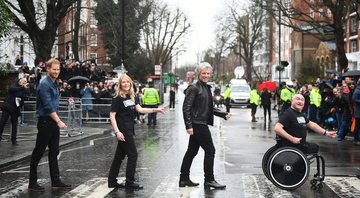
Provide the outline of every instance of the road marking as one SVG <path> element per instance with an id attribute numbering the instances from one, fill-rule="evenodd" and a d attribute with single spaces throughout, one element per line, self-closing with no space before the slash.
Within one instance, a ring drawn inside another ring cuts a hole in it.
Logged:
<path id="1" fill-rule="evenodd" d="M 179 176 L 173 176 L 167 175 L 158 186 L 150 197 L 152 198 L 163 197 L 171 198 L 172 197 L 176 198 L 180 197 L 189 198 L 193 197 L 195 198 L 199 197 L 200 190 L 199 186 L 193 187 L 185 187 L 179 188 L 178 184 L 179 180 Z M 194 181 L 202 180 L 202 177 L 193 177 L 191 178 L 195 180 Z"/>
<path id="2" fill-rule="evenodd" d="M 261 175 L 245 175 L 245 174 L 240 177 L 242 178 L 244 197 L 247 198 L 253 197 L 260 198 L 266 198 L 270 197 L 279 198 L 291 198 L 294 196 L 288 191 L 279 189 L 266 178 L 265 176 Z"/>
<path id="3" fill-rule="evenodd" d="M 13 181 L 8 185 L 2 188 L 0 188 L 0 197 L 20 197 L 20 194 L 27 192 L 29 180 L 24 178 L 20 178 L 18 179 Z M 41 185 L 43 185 L 48 180 L 44 179 L 38 179 L 38 183 Z"/>
<path id="4" fill-rule="evenodd" d="M 360 197 L 360 180 L 356 177 L 325 177 L 325 179 L 324 181 L 328 187 L 329 186 L 339 197 L 345 197 L 349 198 L 354 197 Z"/>
<path id="5" fill-rule="evenodd" d="M 16 168 L 14 169 L 10 169 L 12 170 L 2 172 L 3 174 L 14 173 L 27 173 L 30 171 L 28 170 L 21 170 L 24 169 L 30 168 L 30 166 L 25 166 L 23 167 Z M 37 165 L 43 165 L 48 163 L 48 161 L 44 161 L 46 162 L 42 162 Z"/>
<path id="6" fill-rule="evenodd" d="M 85 183 L 80 185 L 63 196 L 61 197 L 66 198 L 82 198 L 84 197 L 89 198 L 93 198 L 104 197 L 111 192 L 115 188 L 108 188 L 108 184 L 106 176 L 101 178 L 94 178 L 85 182 Z M 121 181 L 126 179 L 123 177 L 119 177 L 121 178 L 116 178 Z"/>
<path id="7" fill-rule="evenodd" d="M 95 171 L 98 169 L 67 169 L 66 172 L 77 172 L 90 171 Z"/>

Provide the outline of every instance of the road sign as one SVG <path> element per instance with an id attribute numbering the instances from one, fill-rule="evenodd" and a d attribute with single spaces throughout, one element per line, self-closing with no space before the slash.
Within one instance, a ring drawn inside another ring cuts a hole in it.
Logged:
<path id="1" fill-rule="evenodd" d="M 234 70 L 234 71 L 236 78 L 241 78 L 244 74 L 244 70 L 243 66 L 237 66 Z"/>
<path id="2" fill-rule="evenodd" d="M 161 68 L 162 70 L 161 65 L 156 65 L 154 66 L 155 74 L 156 75 L 161 75 Z"/>

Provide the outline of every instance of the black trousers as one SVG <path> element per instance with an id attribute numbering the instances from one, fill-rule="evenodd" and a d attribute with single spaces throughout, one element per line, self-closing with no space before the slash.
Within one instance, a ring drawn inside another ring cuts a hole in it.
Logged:
<path id="1" fill-rule="evenodd" d="M 175 99 L 170 99 L 169 106 L 169 108 L 175 108 Z"/>
<path id="2" fill-rule="evenodd" d="M 251 111 L 252 120 L 255 120 L 255 116 L 257 109 L 257 105 L 253 103 L 250 103 Z"/>
<path id="3" fill-rule="evenodd" d="M 59 148 L 60 130 L 55 121 L 50 117 L 40 117 L 38 120 L 37 127 L 38 131 L 35 148 L 32 153 L 30 165 L 30 176 L 29 183 L 32 184 L 36 182 L 38 178 L 37 175 L 37 166 L 45 151 L 46 147 L 49 147 L 48 155 L 50 174 L 51 180 L 53 184 L 60 181 L 59 175 L 59 171 L 57 155 L 59 154 Z"/>
<path id="4" fill-rule="evenodd" d="M 226 99 L 225 100 L 226 112 L 229 113 L 230 113 L 230 109 L 231 107 L 230 102 L 230 98 L 228 98 Z"/>
<path id="5" fill-rule="evenodd" d="M 156 125 L 157 119 L 157 113 L 148 113 L 148 125 L 154 124 L 155 125 Z M 145 108 L 156 108 L 159 106 L 157 105 L 144 105 Z"/>
<path id="6" fill-rule="evenodd" d="M 189 180 L 190 169 L 192 162 L 194 158 L 197 154 L 200 146 L 205 152 L 204 160 L 203 165 L 205 177 L 205 181 L 213 181 L 214 179 L 213 169 L 214 165 L 215 149 L 212 139 L 211 134 L 207 125 L 193 124 L 193 135 L 190 135 L 188 146 L 188 148 L 186 152 L 182 162 L 181 169 L 180 180 Z"/>
<path id="7" fill-rule="evenodd" d="M 269 117 L 268 117 L 270 121 L 271 119 L 271 105 L 270 104 L 268 105 L 261 105 L 263 106 L 264 114 L 264 119 L 265 121 L 267 116 L 266 116 L 268 113 Z"/>
<path id="8" fill-rule="evenodd" d="M 118 141 L 118 142 L 115 154 L 110 169 L 108 177 L 108 182 L 109 184 L 113 184 L 117 183 L 117 179 L 119 172 L 121 164 L 125 157 L 126 156 L 128 157 L 126 169 L 126 183 L 133 183 L 135 180 L 135 172 L 137 160 L 137 150 L 136 148 L 134 139 L 132 135 L 125 135 L 125 142 L 121 141 Z"/>
<path id="9" fill-rule="evenodd" d="M 12 128 L 11 139 L 11 140 L 13 143 L 16 142 L 17 132 L 18 117 L 17 113 L 13 112 L 10 112 L 6 110 L 3 110 L 0 122 L 0 140 L 2 139 L 2 135 L 4 130 L 5 125 L 9 117 L 11 117 Z"/>
<path id="10" fill-rule="evenodd" d="M 303 144 L 294 144 L 290 142 L 286 141 L 284 141 L 280 143 L 280 146 L 284 147 L 286 146 L 290 147 L 294 147 L 300 150 L 305 154 L 311 154 L 318 153 L 319 151 L 319 146 L 317 144 L 309 142 L 307 142 Z"/>

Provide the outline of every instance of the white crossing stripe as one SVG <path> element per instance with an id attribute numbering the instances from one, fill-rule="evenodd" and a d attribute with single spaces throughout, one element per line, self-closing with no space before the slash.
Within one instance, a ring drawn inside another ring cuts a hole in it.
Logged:
<path id="1" fill-rule="evenodd" d="M 24 178 L 20 178 L 18 179 L 13 181 L 8 184 L 7 186 L 0 188 L 0 197 L 20 197 L 20 194 L 26 192 L 28 188 L 29 180 Z M 46 184 L 46 179 L 38 179 L 38 183 L 42 186 L 45 182 Z"/>
<path id="2" fill-rule="evenodd" d="M 352 197 L 356 198 L 360 197 L 360 179 L 359 179 L 356 177 L 325 177 L 324 183 L 328 186 L 340 197 L 352 198 Z"/>
<path id="3" fill-rule="evenodd" d="M 85 182 L 85 183 L 80 185 L 63 196 L 61 197 L 68 198 L 66 197 L 77 198 L 95 198 L 104 197 L 114 189 L 115 188 L 108 188 L 108 184 L 107 179 L 106 177 L 103 177 L 99 178 L 94 178 Z M 126 178 L 122 177 L 120 178 L 116 178 L 120 181 L 125 180 L 125 179 Z"/>
<path id="4" fill-rule="evenodd" d="M 200 197 L 200 190 L 199 186 L 193 187 L 185 187 L 179 188 L 179 176 L 173 176 L 167 175 L 158 186 L 150 197 L 153 198 L 163 197 L 170 198 L 177 198 L 181 197 L 188 198 L 195 198 Z M 203 177 L 192 177 L 193 182 L 203 180 Z"/>
<path id="5" fill-rule="evenodd" d="M 265 176 L 261 175 L 242 175 L 243 186 L 244 192 L 244 197 L 247 198 L 266 198 L 270 197 L 279 198 L 292 198 L 293 196 L 290 192 L 285 190 L 280 190 L 282 189 L 278 188 L 268 180 Z"/>

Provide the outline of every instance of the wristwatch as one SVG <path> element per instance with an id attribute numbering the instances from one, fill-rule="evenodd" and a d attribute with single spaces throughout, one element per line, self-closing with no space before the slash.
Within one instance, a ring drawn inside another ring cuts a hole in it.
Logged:
<path id="1" fill-rule="evenodd" d="M 120 133 L 120 131 L 115 131 L 114 134 L 117 135 L 115 134 Z"/>
<path id="2" fill-rule="evenodd" d="M 328 131 L 326 129 L 323 134 L 324 135 L 326 135 Z"/>

